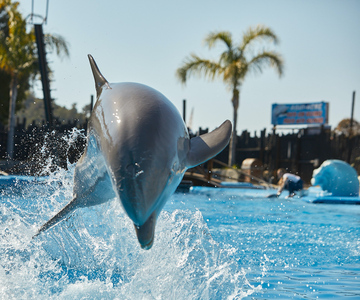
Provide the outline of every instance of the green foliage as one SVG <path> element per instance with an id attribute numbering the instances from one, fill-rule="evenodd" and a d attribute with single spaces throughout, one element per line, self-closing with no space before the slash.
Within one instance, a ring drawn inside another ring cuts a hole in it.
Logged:
<path id="1" fill-rule="evenodd" d="M 77 122 L 83 124 L 86 120 L 86 114 L 84 113 L 80 113 L 78 112 L 76 107 L 76 103 L 73 103 L 71 109 L 67 109 L 66 107 L 57 105 L 55 104 L 53 105 L 54 111 L 54 116 L 56 120 L 62 123 L 65 123 L 77 121 Z"/>
<path id="2" fill-rule="evenodd" d="M 24 35 L 16 36 L 21 30 L 25 30 L 25 22 L 20 22 L 17 30 L 12 29 L 16 26 L 10 26 L 22 18 L 17 11 L 17 3 L 11 3 L 11 1 L 1 1 L 0 4 L 0 122 L 3 124 L 7 124 L 8 120 L 9 107 L 10 97 L 9 98 L 10 90 L 10 85 L 13 74 L 14 76 L 15 68 L 13 67 L 16 57 L 16 53 L 13 55 L 9 52 L 19 52 L 19 48 L 16 44 L 16 41 L 19 41 Z M 29 87 L 29 70 L 20 69 L 17 75 L 18 79 L 18 99 L 24 99 L 25 92 Z M 16 102 L 16 109 L 20 109 L 22 105 L 21 101 Z M 24 50 L 17 54 L 18 58 L 24 55 Z"/>
<path id="3" fill-rule="evenodd" d="M 334 131 L 335 131 L 336 134 L 343 134 L 347 136 L 349 136 L 360 135 L 360 123 L 354 119 L 353 121 L 352 128 L 350 127 L 351 122 L 350 118 L 346 118 L 342 120 L 341 120 L 337 126 Z"/>
<path id="4" fill-rule="evenodd" d="M 276 52 L 257 47 L 259 43 L 268 42 L 278 44 L 278 39 L 274 32 L 266 26 L 259 25 L 255 27 L 250 27 L 243 35 L 243 37 L 239 44 L 234 43 L 231 33 L 226 31 L 216 32 L 211 32 L 204 40 L 205 44 L 211 49 L 219 42 L 226 48 L 220 55 L 217 61 L 201 58 L 193 53 L 186 57 L 181 66 L 177 69 L 176 74 L 181 83 L 185 84 L 192 75 L 203 76 L 211 80 L 217 78 L 221 78 L 231 91 L 233 96 L 231 100 L 234 110 L 233 127 L 234 125 L 233 136 L 230 146 L 229 157 L 229 164 L 233 165 L 235 161 L 236 135 L 237 119 L 237 112 L 240 102 L 240 98 L 239 94 L 241 85 L 249 73 L 261 73 L 264 67 L 274 68 L 280 77 L 283 73 L 283 60 L 280 54 Z"/>
<path id="5" fill-rule="evenodd" d="M 0 3 L 0 122 L 5 125 L 8 121 L 10 96 L 10 85 L 17 80 L 17 86 L 16 111 L 23 107 L 23 103 L 26 98 L 25 92 L 29 90 L 30 80 L 34 79 L 38 71 L 38 59 L 37 55 L 35 34 L 33 29 L 28 32 L 26 29 L 26 22 L 18 10 L 19 3 L 11 0 L 1 0 Z M 48 50 L 55 50 L 58 55 L 69 56 L 69 50 L 65 39 L 58 35 L 45 34 L 45 43 Z"/>
<path id="6" fill-rule="evenodd" d="M 27 93 L 25 101 L 22 108 L 16 113 L 16 116 L 22 123 L 25 118 L 25 127 L 26 127 L 33 123 L 37 125 L 41 125 L 45 119 L 44 108 L 44 103 L 43 99 L 35 98 L 33 94 Z M 75 102 L 69 110 L 65 106 L 60 106 L 52 102 L 53 111 L 55 120 L 60 123 L 66 123 L 75 121 L 80 124 L 83 124 L 89 116 L 89 105 L 85 106 L 82 110 L 82 112 L 78 112 Z"/>
<path id="7" fill-rule="evenodd" d="M 10 93 L 10 89 L 11 75 L 7 73 L 0 69 L 0 123 L 5 125 L 8 123 L 9 105 L 10 99 L 9 95 Z M 26 99 L 26 93 L 30 86 L 28 77 L 24 76 L 19 78 L 18 91 L 18 99 Z M 16 101 L 16 111 L 22 108 L 24 104 L 23 101 Z"/>
<path id="8" fill-rule="evenodd" d="M 0 4 L 0 31 L 4 36 L 8 36 L 9 34 L 9 26 L 8 24 L 9 16 L 3 5 L 4 4 Z"/>
<path id="9" fill-rule="evenodd" d="M 212 80 L 217 77 L 221 77 L 225 84 L 232 90 L 236 90 L 240 87 L 246 76 L 250 72 L 262 72 L 262 69 L 267 66 L 275 69 L 280 77 L 283 73 L 283 60 L 280 54 L 274 51 L 266 50 L 262 48 L 257 52 L 254 50 L 259 43 L 266 42 L 278 43 L 278 39 L 274 32 L 269 28 L 261 25 L 249 28 L 244 34 L 242 40 L 238 45 L 234 43 L 231 33 L 226 31 L 218 32 L 211 32 L 204 40 L 205 44 L 211 49 L 219 42 L 225 45 L 225 49 L 220 55 L 218 61 L 213 61 L 201 58 L 194 54 L 190 54 L 184 61 L 181 67 L 177 69 L 176 75 L 181 82 L 185 84 L 188 78 L 192 75 L 204 76 Z"/>
<path id="10" fill-rule="evenodd" d="M 17 8 L 20 3 L 16 2 L 13 3 L 9 0 L 3 0 L 0 6 L 3 15 L 5 10 L 9 16 L 7 18 L 3 18 L 3 20 L 7 20 L 8 24 L 7 26 L 8 32 L 0 32 L 0 68 L 11 75 L 18 74 L 28 75 L 35 70 L 35 63 L 37 60 L 36 52 L 35 37 L 33 33 L 27 33 L 26 28 L 26 21 L 22 17 Z"/>

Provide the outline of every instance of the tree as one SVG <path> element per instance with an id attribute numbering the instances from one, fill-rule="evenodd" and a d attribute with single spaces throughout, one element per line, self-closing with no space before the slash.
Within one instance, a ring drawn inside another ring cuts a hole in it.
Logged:
<path id="1" fill-rule="evenodd" d="M 10 101 L 9 107 L 8 136 L 8 144 L 7 151 L 10 158 L 13 158 L 13 143 L 15 120 L 15 113 L 16 101 L 18 97 L 19 82 L 24 80 L 27 84 L 31 76 L 35 76 L 38 69 L 38 58 L 36 54 L 36 40 L 33 28 L 29 33 L 26 29 L 26 22 L 18 10 L 19 3 L 11 0 L 2 0 L 0 3 L 0 24 L 1 29 L 0 36 L 0 67 L 1 71 L 10 76 L 10 89 L 9 93 Z M 66 42 L 61 36 L 49 35 L 45 35 L 45 42 L 51 49 L 55 49 L 58 55 L 63 53 L 68 56 L 69 52 Z"/>
<path id="2" fill-rule="evenodd" d="M 45 118 L 44 111 L 44 103 L 43 99 L 39 99 L 34 96 L 31 92 L 28 92 L 22 108 L 18 112 L 17 110 L 16 116 L 21 120 L 26 119 L 25 127 L 29 126 L 30 124 L 34 124 L 40 126 Z M 77 121 L 78 124 L 84 124 L 89 116 L 89 105 L 84 106 L 81 112 L 77 112 L 76 103 L 72 104 L 72 108 L 68 109 L 66 107 L 57 105 L 54 101 L 53 106 L 53 111 L 56 124 L 68 124 L 66 123 Z"/>
<path id="3" fill-rule="evenodd" d="M 10 74 L 9 74 L 4 71 L 0 69 L 0 124 L 4 125 L 8 124 L 9 112 L 9 102 L 10 86 L 11 78 Z M 15 111 L 17 111 L 23 107 L 23 102 L 26 97 L 26 93 L 30 87 L 29 81 L 29 77 L 23 76 L 18 79 L 18 85 L 17 100 L 15 106 Z"/>
<path id="4" fill-rule="evenodd" d="M 342 120 L 338 123 L 338 124 L 334 131 L 338 134 L 343 134 L 346 136 L 351 137 L 356 135 L 360 135 L 360 123 L 358 122 L 354 119 L 353 121 L 352 128 L 351 127 L 351 122 L 350 118 L 346 118 Z"/>
<path id="5" fill-rule="evenodd" d="M 269 41 L 269 42 L 278 43 L 278 39 L 274 32 L 269 28 L 261 25 L 255 27 L 251 27 L 243 34 L 242 41 L 238 44 L 234 43 L 231 33 L 226 31 L 216 32 L 212 32 L 205 38 L 205 42 L 210 49 L 214 47 L 218 41 L 223 42 L 225 49 L 220 55 L 219 59 L 215 61 L 201 58 L 195 54 L 191 54 L 184 61 L 181 67 L 177 69 L 176 75 L 181 82 L 185 84 L 188 79 L 191 75 L 203 75 L 212 81 L 219 76 L 232 92 L 233 118 L 233 131 L 230 144 L 229 159 L 229 164 L 234 166 L 235 160 L 237 116 L 240 100 L 240 88 L 246 76 L 251 72 L 262 72 L 263 67 L 268 66 L 275 69 L 280 77 L 283 73 L 283 59 L 279 53 L 262 49 L 255 54 L 253 46 L 256 42 Z"/>

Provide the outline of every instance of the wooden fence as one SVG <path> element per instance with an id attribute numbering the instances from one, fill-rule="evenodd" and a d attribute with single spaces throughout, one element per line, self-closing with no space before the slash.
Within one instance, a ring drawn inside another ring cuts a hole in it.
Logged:
<path id="1" fill-rule="evenodd" d="M 340 159 L 356 165 L 354 166 L 360 174 L 360 135 L 349 138 L 343 135 L 335 135 L 330 130 L 322 128 L 315 129 L 302 129 L 295 133 L 287 134 L 280 134 L 274 131 L 266 134 L 266 130 L 261 131 L 259 136 L 251 136 L 248 131 L 243 131 L 241 135 L 237 137 L 236 162 L 239 169 L 246 158 L 256 158 L 262 162 L 262 170 L 267 172 L 266 179 L 270 181 L 277 169 L 281 167 L 299 175 L 309 184 L 314 169 L 327 159 Z M 66 124 L 57 124 L 54 128 L 50 129 L 45 126 L 38 126 L 32 125 L 26 128 L 23 123 L 18 122 L 15 131 L 15 160 L 23 163 L 21 168 L 15 171 L 23 173 L 35 174 L 41 172 L 45 164 L 49 165 L 49 160 L 53 166 L 66 168 L 68 163 L 74 163 L 81 155 L 85 146 L 85 137 L 87 124 L 70 123 Z M 0 126 L 0 159 L 6 160 L 6 152 L 7 134 L 4 128 Z M 224 163 L 228 162 L 228 147 L 215 158 Z M 68 137 L 75 127 L 82 130 L 82 134 L 73 135 L 71 142 Z M 200 129 L 203 134 L 207 131 Z"/>
<path id="2" fill-rule="evenodd" d="M 337 135 L 333 133 L 328 129 L 319 128 L 317 129 L 303 129 L 298 132 L 284 135 L 273 132 L 267 135 L 265 130 L 261 131 L 260 137 L 250 137 L 249 133 L 245 130 L 238 138 L 237 143 L 236 160 L 239 165 L 247 158 L 258 158 L 263 164 L 263 169 L 269 171 L 271 175 L 275 176 L 275 172 L 279 167 L 284 168 L 293 173 L 298 174 L 303 178 L 305 182 L 309 183 L 314 169 L 320 166 L 325 160 L 332 159 L 340 159 L 354 165 L 358 173 L 360 173 L 360 135 L 349 138 L 344 135 Z"/>

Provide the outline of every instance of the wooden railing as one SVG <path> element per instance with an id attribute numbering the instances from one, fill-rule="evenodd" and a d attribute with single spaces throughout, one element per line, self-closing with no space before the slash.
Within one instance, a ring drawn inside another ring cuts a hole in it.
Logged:
<path id="1" fill-rule="evenodd" d="M 230 169 L 235 171 L 240 175 L 242 175 L 246 177 L 250 177 L 252 181 L 253 180 L 266 187 L 267 188 L 277 188 L 277 186 L 273 184 L 269 183 L 263 179 L 247 173 L 242 170 L 238 169 L 235 169 L 231 167 L 227 164 L 215 159 L 212 159 L 207 162 L 207 170 L 206 168 L 202 166 L 198 166 L 189 170 L 190 171 L 187 172 L 191 174 L 196 173 L 202 176 L 204 180 L 208 181 L 208 182 L 213 184 L 215 186 L 221 186 L 219 179 L 213 177 L 213 168 L 214 164 L 220 165 L 222 167 Z M 221 178 L 222 176 L 218 174 L 216 174 L 216 176 Z"/>

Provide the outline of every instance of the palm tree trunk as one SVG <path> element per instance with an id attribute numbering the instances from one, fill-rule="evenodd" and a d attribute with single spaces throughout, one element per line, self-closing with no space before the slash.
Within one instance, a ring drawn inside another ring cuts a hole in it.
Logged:
<path id="1" fill-rule="evenodd" d="M 236 161 L 236 146 L 237 134 L 236 130 L 237 116 L 237 112 L 234 108 L 233 125 L 233 130 L 230 144 L 229 155 L 229 160 L 228 164 L 231 166 L 235 165 Z"/>
<path id="2" fill-rule="evenodd" d="M 15 122 L 15 107 L 17 95 L 17 73 L 12 76 L 10 87 L 10 95 L 9 116 L 9 123 L 8 121 L 9 126 L 7 142 L 7 153 L 9 158 L 12 159 L 14 158 L 14 142 Z"/>
<path id="3" fill-rule="evenodd" d="M 236 163 L 236 148 L 237 134 L 236 130 L 237 124 L 237 113 L 239 105 L 239 91 L 235 88 L 233 91 L 233 96 L 232 100 L 233 108 L 233 129 L 232 136 L 230 144 L 229 153 L 229 159 L 228 163 L 231 167 L 232 166 Z"/>

